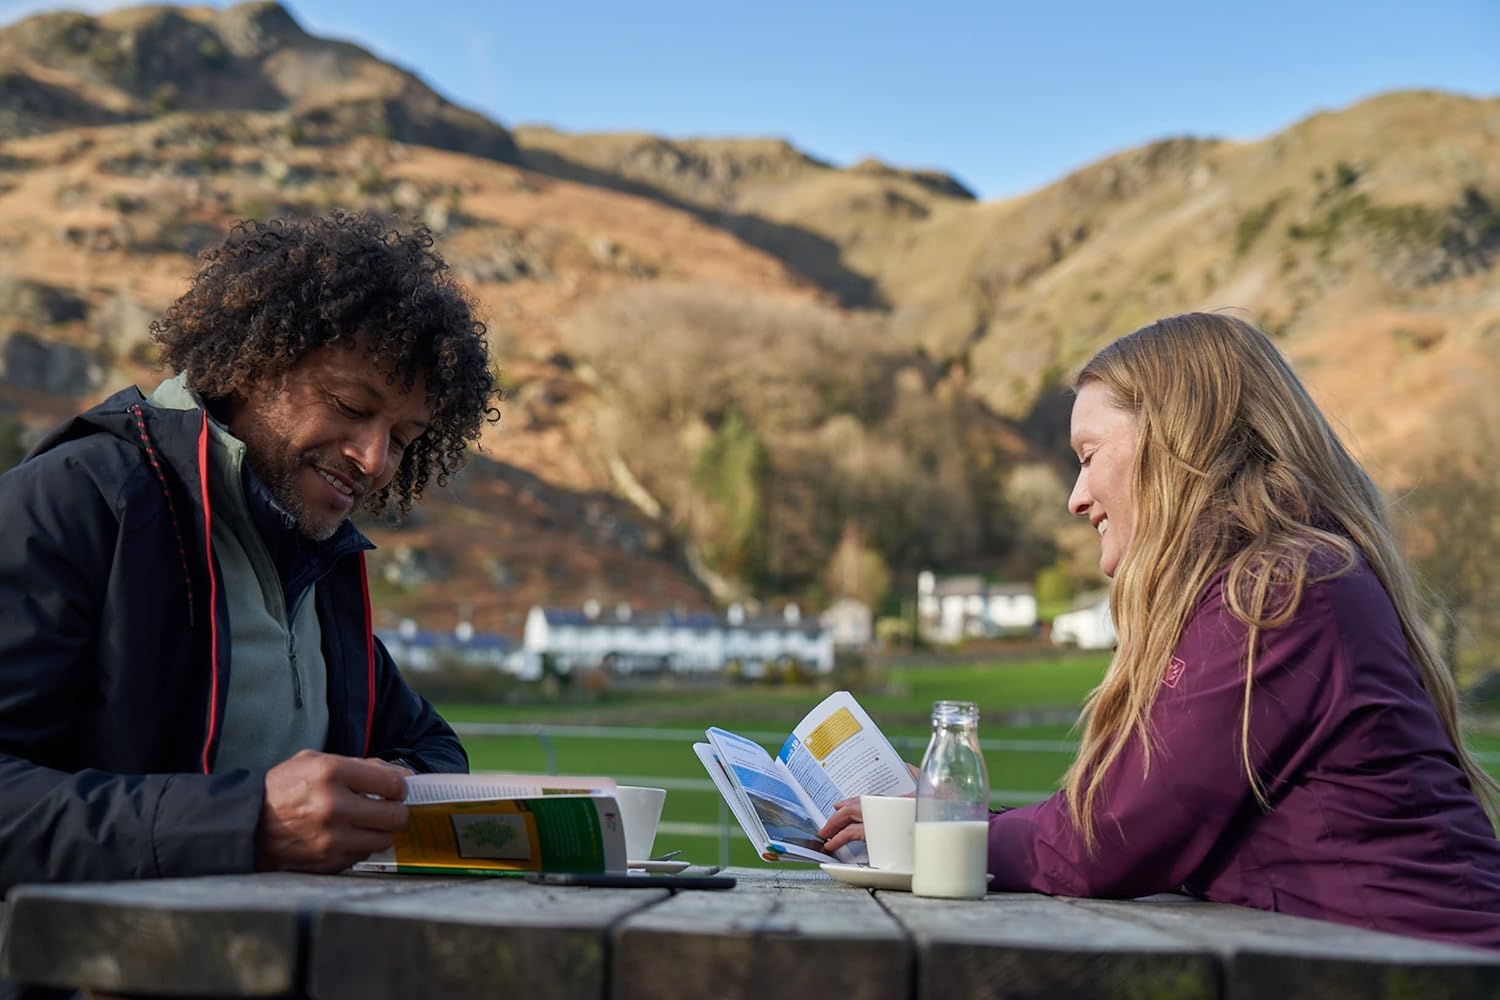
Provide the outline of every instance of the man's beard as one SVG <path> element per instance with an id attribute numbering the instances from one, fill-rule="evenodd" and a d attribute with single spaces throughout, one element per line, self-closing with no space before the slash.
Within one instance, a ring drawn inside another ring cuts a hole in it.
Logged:
<path id="1" fill-rule="evenodd" d="M 320 461 L 313 451 L 280 461 L 269 462 L 264 460 L 257 449 L 247 446 L 246 459 L 255 473 L 267 487 L 276 503 L 293 521 L 297 531 L 304 537 L 316 542 L 327 541 L 341 526 L 347 517 L 319 519 L 310 511 L 297 484 L 299 473 L 306 468 L 319 477 L 318 467 L 336 468 L 347 463 Z M 349 480 L 359 484 L 363 478 L 352 470 L 346 468 L 341 470 Z"/>

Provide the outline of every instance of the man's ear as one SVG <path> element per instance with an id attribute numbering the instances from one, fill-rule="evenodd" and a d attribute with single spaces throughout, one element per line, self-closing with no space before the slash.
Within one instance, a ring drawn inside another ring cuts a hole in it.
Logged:
<path id="1" fill-rule="evenodd" d="M 212 415 L 239 437 L 238 426 L 247 408 L 248 396 L 237 387 L 221 398 L 205 401 L 207 408 Z"/>

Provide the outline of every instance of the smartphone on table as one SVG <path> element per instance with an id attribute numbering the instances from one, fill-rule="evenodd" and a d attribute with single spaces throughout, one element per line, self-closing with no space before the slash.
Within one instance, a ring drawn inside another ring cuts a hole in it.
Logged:
<path id="1" fill-rule="evenodd" d="M 542 885 L 581 886 L 612 888 L 661 888 L 678 890 L 691 889 L 717 890 L 733 888 L 736 884 L 736 878 L 732 876 L 714 875 L 680 875 L 660 876 L 611 873 L 527 872 L 524 879 L 528 882 Z"/>

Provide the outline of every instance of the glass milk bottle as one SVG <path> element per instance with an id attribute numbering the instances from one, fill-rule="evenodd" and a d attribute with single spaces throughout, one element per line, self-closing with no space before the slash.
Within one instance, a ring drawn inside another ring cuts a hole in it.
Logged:
<path id="1" fill-rule="evenodd" d="M 932 736 L 921 765 L 917 782 L 912 891 L 916 895 L 954 898 L 982 898 L 986 891 L 989 786 L 986 767 L 978 742 L 978 708 L 974 702 L 935 701 L 932 714 Z"/>

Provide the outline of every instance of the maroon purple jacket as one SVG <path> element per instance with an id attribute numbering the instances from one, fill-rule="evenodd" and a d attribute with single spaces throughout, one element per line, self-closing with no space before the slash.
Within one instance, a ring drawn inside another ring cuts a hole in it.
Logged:
<path id="1" fill-rule="evenodd" d="M 1091 858 L 1071 825 L 1061 796 L 991 816 L 988 863 L 994 889 L 1076 896 L 1127 898 L 1166 891 L 1427 938 L 1500 949 L 1500 843 L 1462 772 L 1408 652 L 1394 608 L 1377 578 L 1362 560 L 1348 574 L 1310 586 L 1292 622 L 1263 634 L 1256 668 L 1250 734 L 1253 758 L 1265 779 L 1271 810 L 1258 806 L 1244 774 L 1240 746 L 1246 628 L 1225 608 L 1222 573 L 1209 587 L 1188 622 L 1151 715 L 1156 739 L 1148 777 L 1142 778 L 1140 747 L 1128 747 L 1108 774 L 1097 803 L 1098 848 Z"/>

